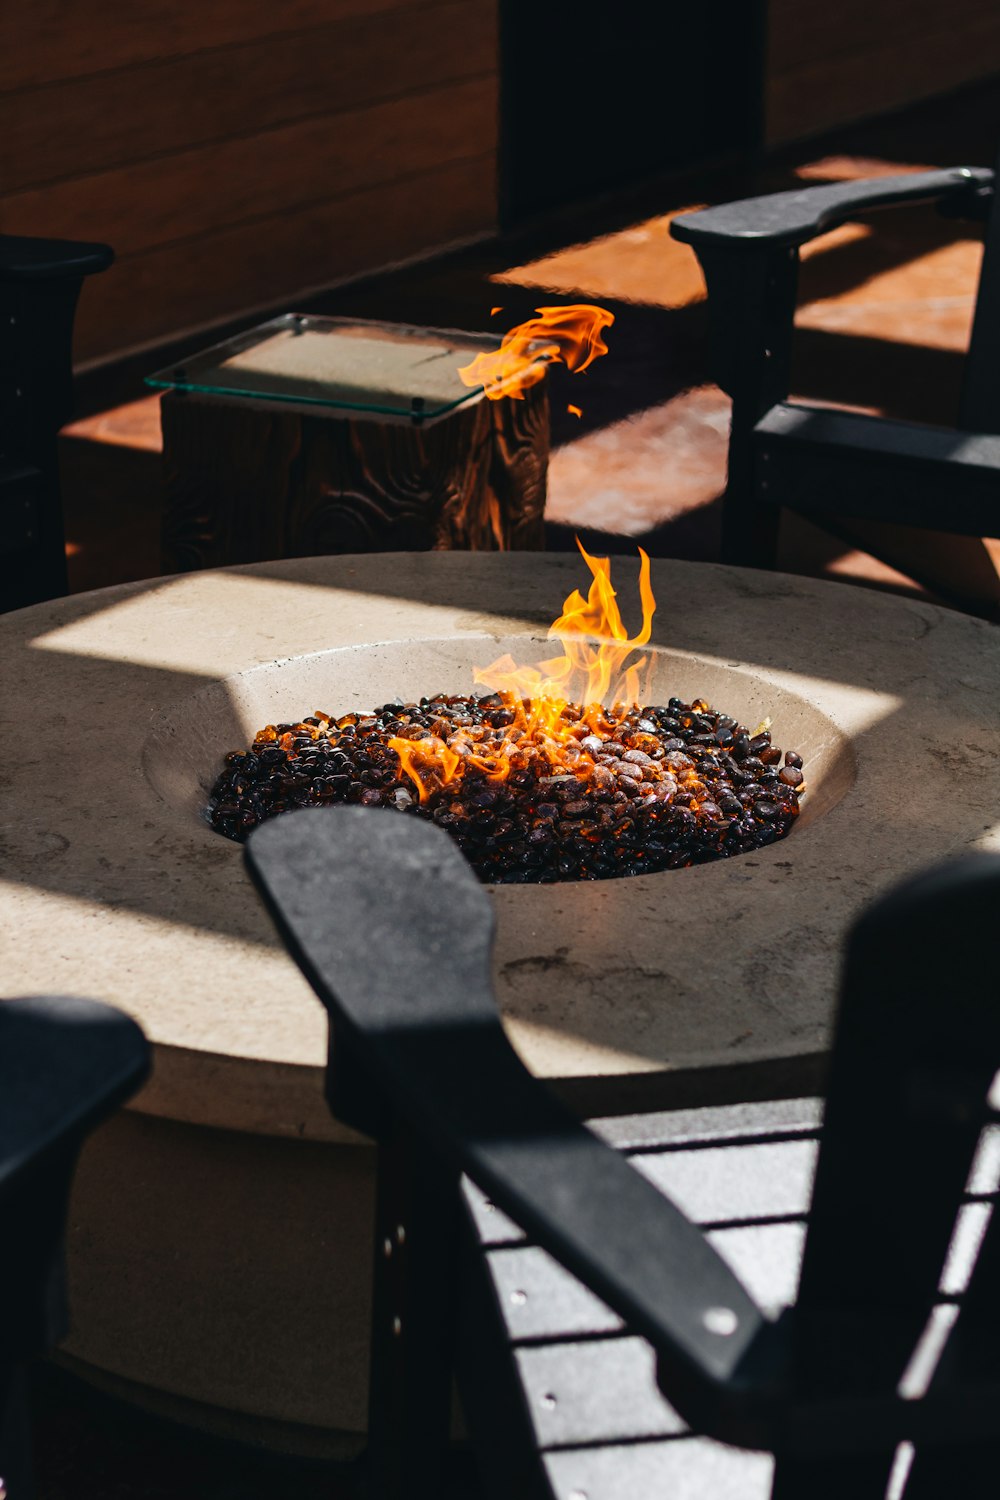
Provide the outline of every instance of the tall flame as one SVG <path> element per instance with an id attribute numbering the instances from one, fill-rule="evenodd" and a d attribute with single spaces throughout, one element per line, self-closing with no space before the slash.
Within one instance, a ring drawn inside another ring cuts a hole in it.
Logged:
<path id="1" fill-rule="evenodd" d="M 644 623 L 636 636 L 630 638 L 622 620 L 611 578 L 610 559 L 590 557 L 578 539 L 577 545 L 593 577 L 586 601 L 576 588 L 565 599 L 562 613 L 550 626 L 547 637 L 561 641 L 565 653 L 534 666 L 518 667 L 509 655 L 474 673 L 475 682 L 496 691 L 544 701 L 562 710 L 571 700 L 571 693 L 575 688 L 578 700 L 587 705 L 598 704 L 608 695 L 634 702 L 640 694 L 640 672 L 646 664 L 645 656 L 621 672 L 628 654 L 649 641 L 655 605 L 650 583 L 650 559 L 641 547 L 640 590 Z M 605 638 L 595 645 L 594 638 Z"/>
<path id="2" fill-rule="evenodd" d="M 544 755 L 555 771 L 587 779 L 595 763 L 586 742 L 588 735 L 600 737 L 611 729 L 602 706 L 607 699 L 633 704 L 640 700 L 642 671 L 650 662 L 646 655 L 626 664 L 631 654 L 650 640 L 655 601 L 650 582 L 650 559 L 642 548 L 639 583 L 643 620 L 638 634 L 630 637 L 621 617 L 608 558 L 593 558 L 576 542 L 593 578 L 586 600 L 576 588 L 564 600 L 562 613 L 552 624 L 547 635 L 561 643 L 564 652 L 535 666 L 518 666 L 509 654 L 474 672 L 474 680 L 499 695 L 511 719 L 501 734 L 462 729 L 447 738 L 419 728 L 417 740 L 399 736 L 388 741 L 423 800 L 473 766 L 490 780 L 503 781 L 523 760 L 526 748 Z"/>
<path id="3" fill-rule="evenodd" d="M 521 400 L 525 390 L 545 377 L 547 364 L 561 361 L 573 373 L 583 372 L 597 358 L 608 352 L 601 332 L 613 324 L 615 314 L 594 305 L 576 304 L 557 307 L 536 308 L 536 315 L 510 330 L 503 336 L 499 349 L 479 354 L 458 372 L 464 383 L 471 387 L 482 386 L 487 397 L 494 401 L 506 395 Z"/>

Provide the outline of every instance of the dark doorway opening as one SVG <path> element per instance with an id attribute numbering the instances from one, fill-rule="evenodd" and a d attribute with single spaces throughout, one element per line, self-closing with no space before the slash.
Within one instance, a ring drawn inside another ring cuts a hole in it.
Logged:
<path id="1" fill-rule="evenodd" d="M 501 0 L 501 120 L 500 211 L 505 229 L 559 209 L 704 164 L 748 162 L 760 144 L 761 132 L 764 42 L 764 0 L 540 0 Z"/>

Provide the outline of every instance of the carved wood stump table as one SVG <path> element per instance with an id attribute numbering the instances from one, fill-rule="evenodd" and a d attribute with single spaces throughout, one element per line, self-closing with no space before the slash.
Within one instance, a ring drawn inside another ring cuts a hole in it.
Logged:
<path id="1" fill-rule="evenodd" d="M 162 557 L 166 572 L 309 555 L 397 550 L 518 550 L 542 547 L 549 439 L 548 397 L 544 378 L 516 399 L 487 400 L 481 388 L 464 384 L 457 370 L 497 341 L 485 337 L 367 322 L 287 315 L 150 379 L 167 390 L 162 406 L 166 495 Z"/>

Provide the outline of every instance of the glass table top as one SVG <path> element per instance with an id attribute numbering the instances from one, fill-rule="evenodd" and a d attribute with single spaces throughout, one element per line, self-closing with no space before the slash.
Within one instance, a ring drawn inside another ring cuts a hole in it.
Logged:
<path id="1" fill-rule="evenodd" d="M 439 416 L 482 396 L 482 386 L 467 387 L 457 372 L 478 354 L 498 347 L 499 337 L 353 319 L 287 314 L 147 377 L 146 383 L 154 388 L 381 414 L 419 421 Z"/>

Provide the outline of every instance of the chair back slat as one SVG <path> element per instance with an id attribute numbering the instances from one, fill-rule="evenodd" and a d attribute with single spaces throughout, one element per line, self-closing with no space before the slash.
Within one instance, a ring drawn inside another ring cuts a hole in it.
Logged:
<path id="1" fill-rule="evenodd" d="M 798 1402 L 881 1392 L 893 1399 L 928 1326 L 988 1108 L 987 1096 L 1000 1062 L 1000 1008 L 996 984 L 989 983 L 995 914 L 1000 907 L 1000 856 L 975 856 L 953 862 L 907 883 L 870 909 L 853 930 L 847 949 L 822 1138 L 793 1327 L 794 1383 Z M 849 1493 L 853 1500 L 883 1500 L 898 1455 L 889 1434 L 881 1451 L 838 1457 L 777 1454 L 772 1500 L 829 1500 Z M 944 1496 L 927 1465 L 921 1497 Z M 994 1373 L 1000 1365 L 995 1339 L 989 1356 Z"/>
<path id="2" fill-rule="evenodd" d="M 996 1377 L 1000 1344 L 1000 1218 L 993 1204 L 983 1240 L 952 1327 L 930 1380 L 931 1391 L 957 1383 L 971 1383 Z M 985 1495 L 995 1491 L 1000 1470 L 1000 1436 L 997 1441 L 965 1444 L 958 1448 L 917 1446 L 905 1492 L 906 1500 L 934 1500 L 953 1495 Z"/>
<path id="3" fill-rule="evenodd" d="M 824 1129 L 799 1296 L 798 1381 L 804 1393 L 896 1389 L 929 1317 L 987 1110 L 987 1095 L 1000 1063 L 1000 1011 L 992 951 L 1000 899 L 1000 856 L 969 856 L 913 880 L 871 909 L 856 926 L 848 946 Z"/>
<path id="4" fill-rule="evenodd" d="M 965 430 L 1000 434 L 1000 381 L 996 378 L 1000 361 L 1000 194 L 994 189 L 992 205 L 987 225 L 983 258 L 971 339 L 964 372 L 959 424 Z M 995 181 L 1000 180 L 1000 153 L 998 153 Z"/>

